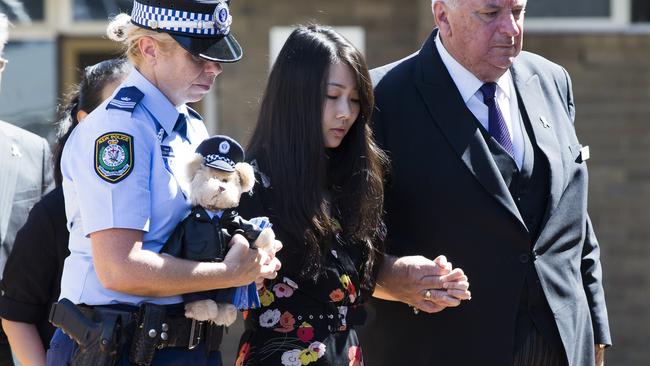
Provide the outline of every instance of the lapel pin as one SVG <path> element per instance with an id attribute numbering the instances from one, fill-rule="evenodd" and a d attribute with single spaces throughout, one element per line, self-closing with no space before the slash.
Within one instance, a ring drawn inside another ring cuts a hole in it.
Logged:
<path id="1" fill-rule="evenodd" d="M 581 159 L 583 162 L 589 159 L 590 157 L 590 149 L 588 145 L 587 146 L 583 146 L 580 150 L 580 155 Z"/>
<path id="2" fill-rule="evenodd" d="M 10 148 L 12 156 L 17 157 L 21 157 L 22 155 L 18 146 L 14 144 Z"/>
<path id="3" fill-rule="evenodd" d="M 540 120 L 542 124 L 544 127 L 545 128 L 550 128 L 550 124 L 546 119 L 544 116 L 540 116 Z"/>

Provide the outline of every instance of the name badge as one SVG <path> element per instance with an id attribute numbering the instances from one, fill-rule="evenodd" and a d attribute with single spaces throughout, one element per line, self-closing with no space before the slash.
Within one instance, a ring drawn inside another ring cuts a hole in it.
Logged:
<path id="1" fill-rule="evenodd" d="M 171 146 L 163 145 L 161 145 L 161 149 L 162 155 L 164 158 L 171 158 L 175 157 L 174 152 Z"/>

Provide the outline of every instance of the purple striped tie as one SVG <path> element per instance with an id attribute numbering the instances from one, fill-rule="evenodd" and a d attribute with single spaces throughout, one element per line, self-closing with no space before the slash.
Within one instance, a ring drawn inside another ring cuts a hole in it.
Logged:
<path id="1" fill-rule="evenodd" d="M 483 84 L 480 90 L 483 94 L 484 102 L 488 107 L 489 113 L 489 127 L 488 129 L 490 134 L 510 155 L 514 157 L 513 145 L 502 113 L 498 105 L 497 105 L 495 97 L 497 84 L 493 82 Z"/>

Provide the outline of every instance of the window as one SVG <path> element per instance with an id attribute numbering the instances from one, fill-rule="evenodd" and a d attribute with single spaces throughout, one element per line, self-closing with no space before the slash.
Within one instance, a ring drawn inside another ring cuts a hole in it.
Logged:
<path id="1" fill-rule="evenodd" d="M 103 21 L 117 14 L 124 12 L 130 13 L 133 4 L 133 0 L 105 0 L 101 1 L 93 0 L 73 0 L 73 19 L 76 21 L 86 21 L 90 20 L 99 21 L 97 20 Z"/>
<path id="2" fill-rule="evenodd" d="M 646 0 L 633 0 L 632 5 L 632 23 L 650 22 L 650 1 Z"/>
<path id="3" fill-rule="evenodd" d="M 528 1 L 526 8 L 526 17 L 609 17 L 611 14 L 611 4 L 610 0 L 545 0 L 543 1 Z"/>
<path id="4" fill-rule="evenodd" d="M 32 22 L 39 22 L 45 20 L 45 7 L 44 0 L 28 0 L 24 1 L 12 0 L 0 0 L 0 11 L 8 16 L 12 23 L 17 24 L 28 24 Z"/>
<path id="5" fill-rule="evenodd" d="M 582 31 L 593 31 L 600 32 L 630 30 L 639 30 L 643 32 L 650 30 L 650 0 L 545 0 L 543 1 L 528 1 L 526 12 L 526 29 L 541 32 Z"/>
<path id="6" fill-rule="evenodd" d="M 3 73 L 0 97 L 0 119 L 4 120 L 48 138 L 54 140 L 54 130 L 51 124 L 54 118 L 58 94 L 57 89 L 56 44 L 51 41 L 29 41 L 25 42 L 10 42 L 5 47 L 3 56 L 10 61 Z"/>

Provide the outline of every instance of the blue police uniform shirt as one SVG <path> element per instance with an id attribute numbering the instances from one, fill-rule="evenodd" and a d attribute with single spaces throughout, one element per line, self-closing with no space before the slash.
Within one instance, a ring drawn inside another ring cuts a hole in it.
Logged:
<path id="1" fill-rule="evenodd" d="M 143 248 L 155 252 L 159 251 L 180 221 L 189 214 L 191 207 L 182 186 L 183 162 L 193 154 L 199 143 L 209 136 L 199 116 L 184 105 L 176 107 L 135 68 L 113 95 L 85 118 L 72 133 L 65 146 L 61 165 L 68 228 L 70 232 L 69 247 L 71 254 L 65 261 L 61 285 L 61 298 L 67 298 L 76 303 L 95 305 L 122 303 L 137 305 L 143 302 L 170 304 L 182 302 L 181 296 L 163 297 L 144 297 L 108 290 L 101 285 L 93 264 L 90 234 L 110 228 L 134 229 L 144 231 Z M 174 129 L 180 113 L 187 117 L 187 128 Z"/>

